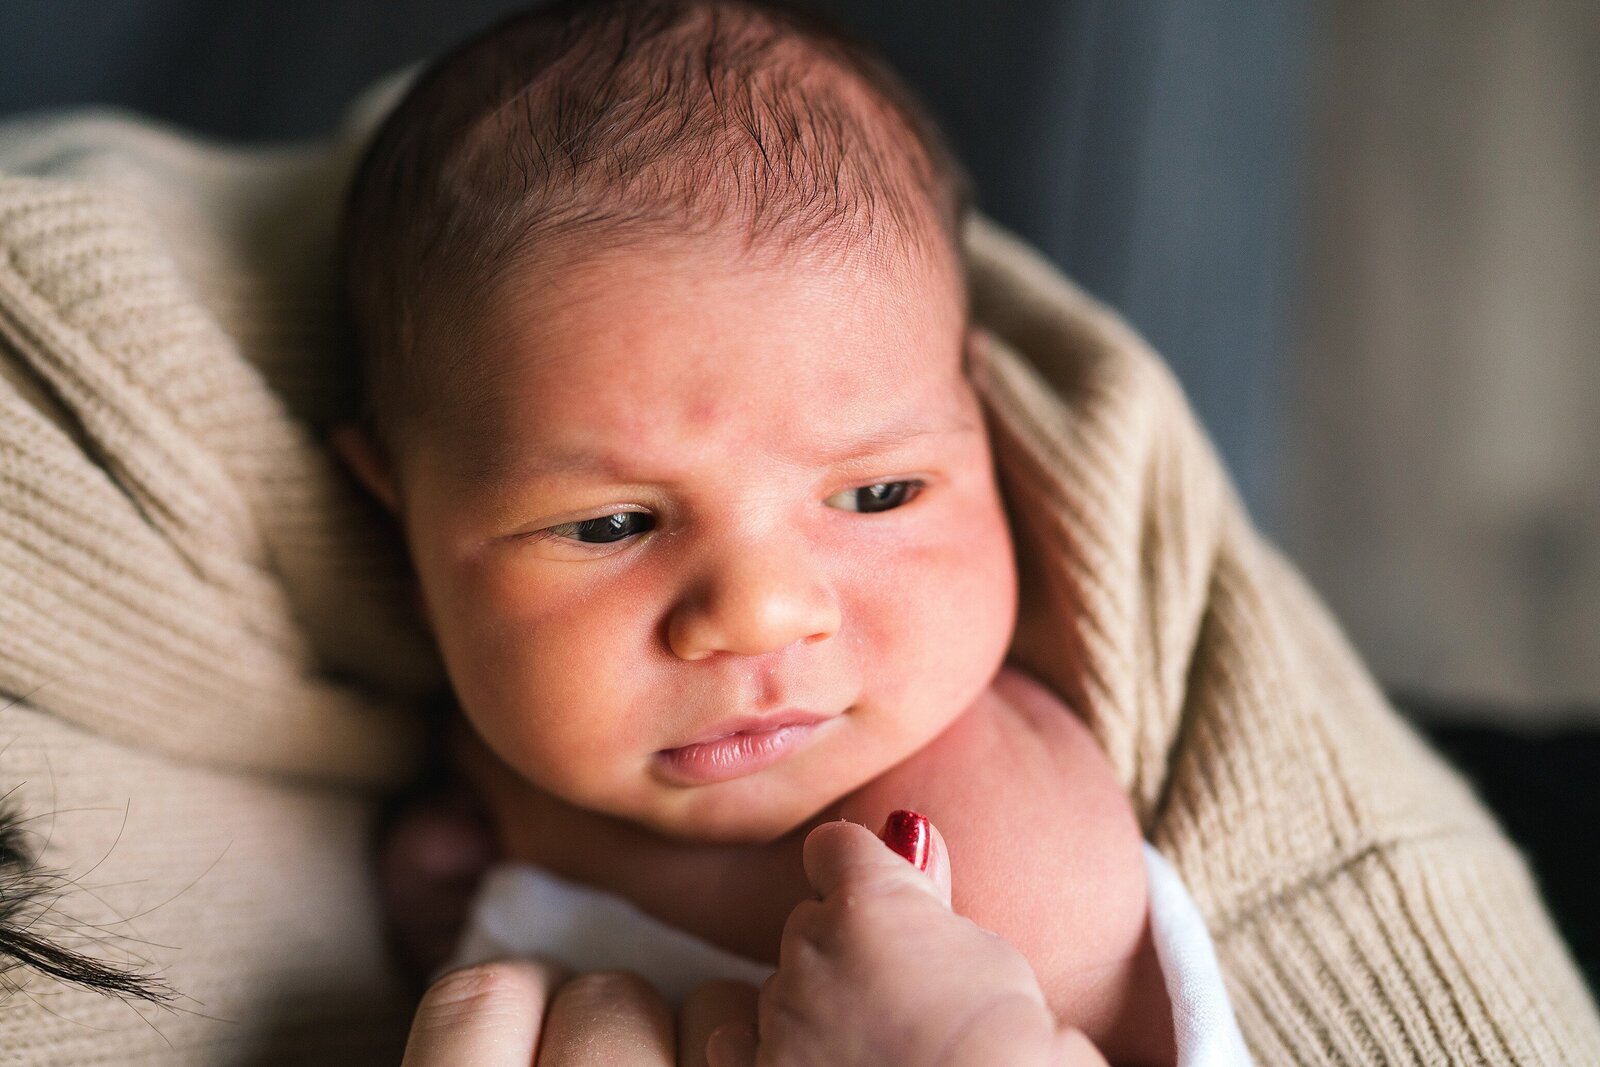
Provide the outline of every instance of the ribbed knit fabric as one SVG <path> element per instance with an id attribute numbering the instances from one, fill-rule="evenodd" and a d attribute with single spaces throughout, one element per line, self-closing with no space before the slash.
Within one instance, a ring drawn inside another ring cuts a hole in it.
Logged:
<path id="1" fill-rule="evenodd" d="M 11 353 L 9 377 L 59 402 L 65 416 L 54 424 L 17 389 L 0 393 L 0 474 L 6 495 L 0 514 L 0 688 L 18 695 L 49 686 L 40 706 L 106 735 L 236 767 L 364 782 L 396 780 L 416 732 L 364 689 L 333 681 L 329 668 L 349 668 L 398 692 L 413 692 L 440 677 L 433 654 L 400 597 L 398 550 L 377 519 L 239 347 L 244 338 L 259 342 L 283 316 L 301 333 L 319 326 L 318 346 L 299 345 L 299 358 L 328 355 L 326 309 L 285 302 L 259 275 L 293 267 L 268 258 L 241 269 L 253 245 L 283 238 L 265 227 L 302 225 L 305 216 L 277 217 L 306 176 L 329 174 L 329 153 L 253 157 L 206 150 L 159 132 L 92 120 L 11 136 L 0 164 L 109 172 L 101 186 L 10 176 L 0 187 L 0 339 Z M 322 181 L 315 245 L 326 248 L 331 188 Z M 221 306 L 236 325 L 231 337 L 210 309 Z M 99 131 L 106 137 L 99 158 L 83 155 Z M 186 274 L 167 248 L 185 246 Z M 258 343 L 263 358 L 280 350 Z"/>
<path id="2" fill-rule="evenodd" d="M 27 701 L 0 714 L 0 782 L 29 815 L 60 811 L 46 859 L 85 880 L 39 921 L 82 932 L 62 917 L 103 922 L 102 952 L 140 952 L 190 998 L 180 1014 L 133 1008 L 18 973 L 0 1020 L 0 1058 L 33 1064 L 393 1063 L 408 1012 L 382 962 L 363 846 L 380 788 L 410 774 L 416 750 L 415 698 L 438 680 L 438 663 L 406 606 L 397 543 L 316 441 L 315 430 L 349 406 L 351 369 L 330 326 L 329 246 L 334 205 L 371 106 L 336 144 L 244 152 L 199 142 L 128 116 L 56 117 L 0 127 L 0 327 L 0 690 Z M 1393 713 L 1299 577 L 1254 533 L 1173 379 L 1135 335 L 1020 244 L 980 220 L 968 236 L 975 309 L 992 342 L 975 363 L 1024 572 L 1016 654 L 1090 724 L 1119 772 L 1149 837 L 1178 870 L 1208 921 L 1245 1037 L 1259 1063 L 1600 1064 L 1600 1023 L 1520 859 L 1468 790 Z"/>
<path id="3" fill-rule="evenodd" d="M 312 431 L 349 405 L 351 370 L 330 337 L 332 219 L 348 166 L 348 145 L 240 152 L 203 144 L 130 116 L 88 114 L 13 121 L 0 128 L 0 408 L 0 790 L 28 821 L 48 865 L 77 881 L 20 916 L 32 929 L 120 962 L 147 963 L 182 995 L 169 1009 L 123 1003 L 10 968 L 0 981 L 0 1062 L 61 1065 L 390 1064 L 398 1062 L 411 1008 L 384 949 L 368 863 L 380 787 L 408 781 L 419 761 L 417 700 L 441 679 L 437 656 L 404 597 L 402 549 Z"/>
<path id="4" fill-rule="evenodd" d="M 1460 777 L 1434 754 L 1387 704 L 1328 615 L 1294 571 L 1254 532 L 1170 372 L 1127 327 L 1018 242 L 981 223 L 968 235 L 976 315 L 998 339 L 974 374 L 987 403 L 1022 569 L 1023 613 L 1014 651 L 1064 697 L 1104 742 L 1151 839 L 1181 873 L 1206 917 L 1248 1046 L 1261 1064 L 1600 1064 L 1600 1023 L 1570 956 L 1554 932 L 1523 862 Z"/>

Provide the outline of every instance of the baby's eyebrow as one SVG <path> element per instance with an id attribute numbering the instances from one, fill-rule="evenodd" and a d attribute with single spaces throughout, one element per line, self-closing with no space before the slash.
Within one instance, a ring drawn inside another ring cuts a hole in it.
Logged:
<path id="1" fill-rule="evenodd" d="M 853 437 L 820 456 L 817 460 L 825 465 L 838 465 L 882 454 L 922 437 L 965 432 L 977 428 L 972 424 L 959 420 L 949 420 L 931 425 L 922 425 L 923 419 L 916 419 L 909 424 L 886 427 Z M 800 462 L 806 461 L 804 456 L 795 458 Z"/>
<path id="2" fill-rule="evenodd" d="M 461 473 L 461 478 L 476 488 L 500 487 L 561 475 L 598 474 L 619 481 L 631 480 L 639 475 L 627 457 L 577 446 L 540 449 L 535 452 L 503 448 L 485 449 Z M 800 448 L 782 458 L 797 465 L 842 466 L 881 455 L 923 437 L 971 432 L 981 429 L 977 424 L 955 418 L 928 424 L 921 417 L 856 435 L 815 455 Z"/>
<path id="3" fill-rule="evenodd" d="M 615 473 L 617 469 L 611 457 L 592 453 L 581 449 L 562 451 L 544 449 L 537 452 L 526 452 L 508 448 L 498 448 L 482 452 L 459 472 L 462 480 L 475 488 L 490 488 L 517 484 L 554 475 L 586 472 Z"/>

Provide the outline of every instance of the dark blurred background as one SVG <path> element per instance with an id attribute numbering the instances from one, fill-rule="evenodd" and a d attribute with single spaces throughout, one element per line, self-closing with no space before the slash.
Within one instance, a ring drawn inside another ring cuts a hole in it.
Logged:
<path id="1" fill-rule="evenodd" d="M 1592 986 L 1600 987 L 1600 908 L 1589 864 L 1600 834 L 1600 364 L 1600 4 L 1547 0 L 1495 5 L 1436 0 L 1284 0 L 1250 4 L 1220 0 L 811 0 L 879 45 L 934 108 L 977 178 L 984 210 L 1034 242 L 1088 289 L 1121 310 L 1173 363 L 1257 520 L 1305 569 L 1399 704 L 1467 774 L 1525 850 Z M 521 5 L 500 0 L 13 0 L 0 6 L 0 115 L 89 104 L 127 107 L 224 140 L 252 141 L 321 137 L 360 89 Z"/>

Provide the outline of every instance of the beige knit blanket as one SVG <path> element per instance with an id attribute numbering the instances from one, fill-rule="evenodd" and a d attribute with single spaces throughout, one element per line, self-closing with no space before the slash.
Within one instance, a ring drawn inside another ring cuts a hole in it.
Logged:
<path id="1" fill-rule="evenodd" d="M 21 701 L 0 714 L 0 785 L 33 821 L 47 861 L 74 880 L 33 916 L 36 929 L 160 971 L 185 996 L 171 1009 L 119 1003 L 12 969 L 0 1024 L 0 1059 L 69 1064 L 394 1063 L 409 1009 L 382 953 L 365 857 L 379 790 L 412 774 L 418 751 L 417 699 L 440 680 L 439 665 L 407 606 L 397 541 L 320 444 L 319 433 L 352 409 L 352 368 L 333 328 L 330 242 L 338 194 L 375 103 L 367 102 L 331 142 L 243 152 L 114 113 L 55 116 L 0 127 L 0 691 Z M 1254 532 L 1171 374 L 1133 332 L 1015 240 L 980 220 L 968 236 L 976 313 L 997 341 L 974 373 L 986 402 L 1023 569 L 1023 611 L 1014 652 L 1088 722 L 1109 754 L 1151 839 L 1177 866 L 1210 925 L 1245 1036 L 1259 1063 L 1600 1064 L 1596 1013 L 1520 859 L 1466 788 L 1393 713 L 1300 577 Z"/>

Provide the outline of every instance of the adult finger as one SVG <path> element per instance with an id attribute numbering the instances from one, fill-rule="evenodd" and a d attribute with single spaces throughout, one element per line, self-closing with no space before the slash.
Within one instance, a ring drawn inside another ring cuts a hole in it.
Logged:
<path id="1" fill-rule="evenodd" d="M 756 1017 L 757 990 L 748 984 L 734 981 L 716 981 L 704 983 L 691 992 L 680 1011 L 678 1027 L 678 1067 L 710 1067 L 708 1044 L 712 1034 L 723 1027 L 746 1027 L 753 1035 Z"/>
<path id="2" fill-rule="evenodd" d="M 880 885 L 903 885 L 931 895 L 946 905 L 950 902 L 950 860 L 943 838 L 929 821 L 921 820 L 920 826 L 926 840 L 926 869 L 920 870 L 861 825 L 841 821 L 824 823 L 811 831 L 803 845 L 803 860 L 807 876 L 818 896 L 827 897 L 848 882 L 870 881 Z M 892 815 L 886 829 L 895 829 L 895 819 Z M 911 830 L 919 830 L 913 819 Z"/>
<path id="3" fill-rule="evenodd" d="M 546 1003 L 562 976 L 558 969 L 535 960 L 501 960 L 450 971 L 435 982 L 420 1001 L 403 1058 L 403 1067 L 525 1067 L 532 1063 Z"/>
<path id="4" fill-rule="evenodd" d="M 757 1030 L 754 1024 L 741 1024 L 722 1025 L 714 1031 L 708 1043 L 707 1054 L 709 1067 L 755 1067 L 758 1050 Z"/>
<path id="5" fill-rule="evenodd" d="M 660 994 L 639 976 L 627 972 L 609 971 L 581 975 L 567 982 L 558 991 L 546 1017 L 537 1060 L 537 1067 L 674 1067 L 675 1062 L 674 1026 L 670 1011 Z"/>

